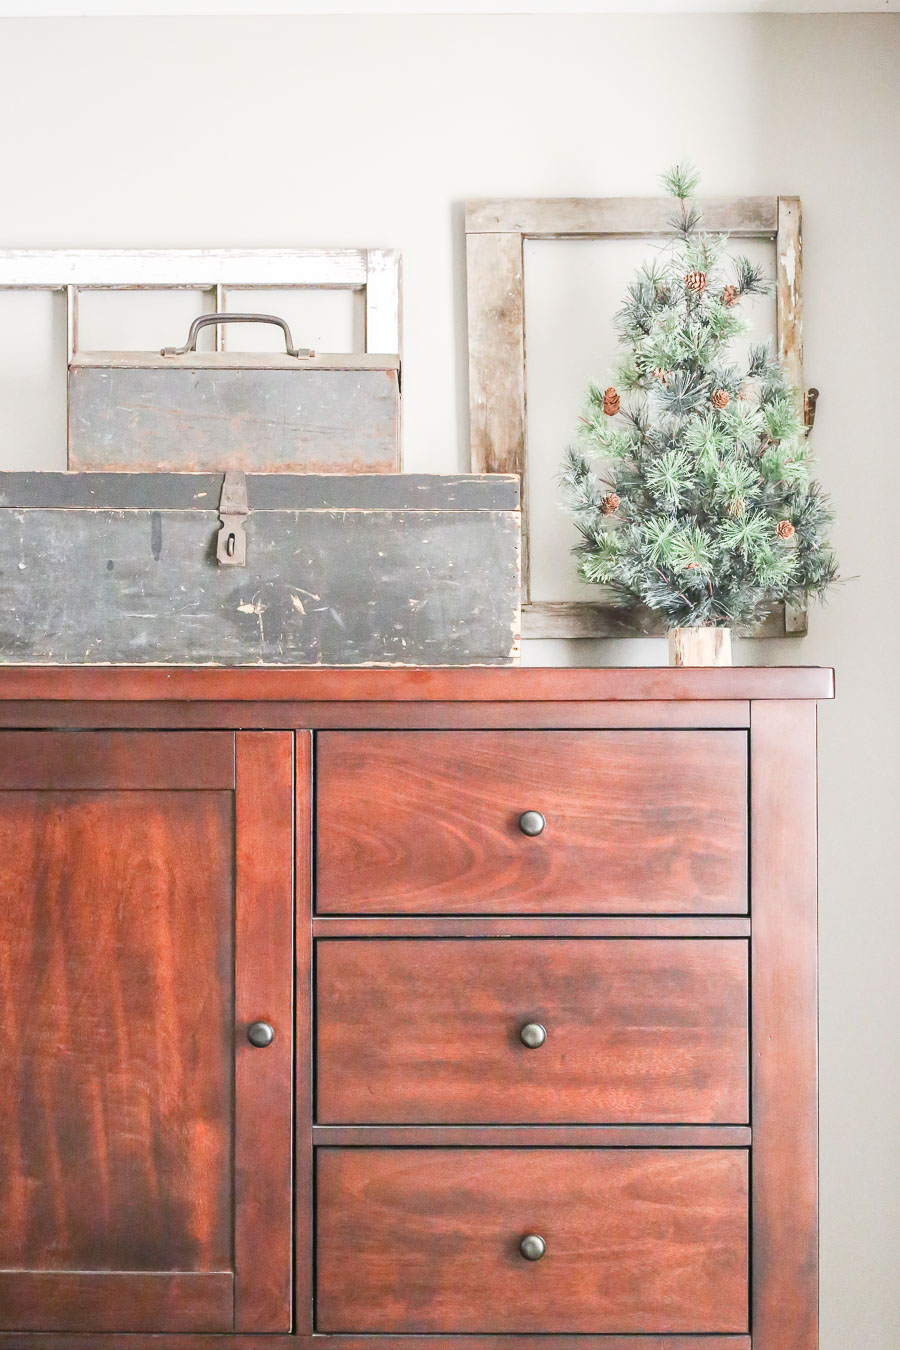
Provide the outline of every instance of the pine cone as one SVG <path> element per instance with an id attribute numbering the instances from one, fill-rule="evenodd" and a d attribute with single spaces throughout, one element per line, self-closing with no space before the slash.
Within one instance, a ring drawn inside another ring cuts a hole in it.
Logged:
<path id="1" fill-rule="evenodd" d="M 620 504 L 620 498 L 615 492 L 611 492 L 602 498 L 601 503 L 602 511 L 604 515 L 611 515 L 615 513 Z"/>
<path id="2" fill-rule="evenodd" d="M 739 293 L 737 287 L 731 284 L 724 286 L 721 297 L 721 303 L 727 307 L 731 307 L 736 303 L 739 298 Z"/>
<path id="3" fill-rule="evenodd" d="M 783 518 L 776 526 L 776 533 L 777 537 L 783 540 L 788 540 L 794 536 L 795 528 L 789 520 Z"/>
<path id="4" fill-rule="evenodd" d="M 655 367 L 652 372 L 653 377 L 659 380 L 662 384 L 667 385 L 671 372 L 659 367 Z"/>
<path id="5" fill-rule="evenodd" d="M 724 389 L 715 389 L 711 395 L 711 401 L 713 406 L 719 410 L 723 410 L 730 404 L 730 395 L 728 391 Z"/>
<path id="6" fill-rule="evenodd" d="M 686 274 L 685 279 L 685 284 L 687 289 L 696 293 L 701 293 L 705 290 L 707 282 L 706 273 L 700 270 L 695 270 Z"/>
<path id="7" fill-rule="evenodd" d="M 603 411 L 606 416 L 614 416 L 620 412 L 620 397 L 615 388 L 611 386 L 605 390 L 603 397 Z"/>

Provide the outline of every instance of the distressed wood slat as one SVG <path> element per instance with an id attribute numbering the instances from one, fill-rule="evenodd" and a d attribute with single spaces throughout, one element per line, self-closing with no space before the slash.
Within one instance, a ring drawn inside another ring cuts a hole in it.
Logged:
<path id="1" fill-rule="evenodd" d="M 558 638 L 575 639 L 665 636 L 667 629 L 663 616 L 645 607 L 586 602 L 554 602 L 542 601 L 522 605 L 522 638 Z M 798 636 L 806 631 L 805 627 L 788 627 L 786 620 L 786 605 L 777 603 L 763 621 L 751 629 L 740 628 L 736 630 L 737 636 L 768 637 Z M 791 611 L 805 615 L 806 611 Z"/>
<path id="2" fill-rule="evenodd" d="M 128 289 L 162 288 L 212 289 L 218 284 L 234 287 L 292 286 L 362 288 L 367 280 L 367 249 L 311 249 L 299 250 L 274 249 L 92 250 L 11 250 L 0 252 L 0 288 L 21 287 L 60 289 L 72 284 L 82 289 Z"/>
<path id="3" fill-rule="evenodd" d="M 520 234 L 471 234 L 467 236 L 467 265 L 470 439 L 473 471 L 484 473 L 517 474 L 520 480 L 523 511 L 522 594 L 527 601 L 529 590 L 526 512 L 524 294 L 523 246 Z"/>
<path id="4" fill-rule="evenodd" d="M 655 236 L 675 233 L 672 223 L 674 212 L 672 200 L 664 197 L 568 198 L 473 200 L 466 204 L 466 229 L 468 233 L 516 233 L 530 237 Z M 740 238 L 774 234 L 778 223 L 777 199 L 773 197 L 750 197 L 746 198 L 710 198 L 701 200 L 705 229 L 712 231 L 725 231 Z"/>
<path id="5" fill-rule="evenodd" d="M 524 281 L 521 237 L 512 233 L 490 236 L 470 235 L 467 241 L 467 283 L 469 326 L 469 374 L 470 420 L 474 472 L 524 475 L 525 384 L 524 363 Z"/>
<path id="6" fill-rule="evenodd" d="M 366 291 L 366 350 L 370 353 L 390 352 L 398 354 L 401 350 L 402 323 L 400 293 L 401 259 L 398 250 L 386 249 L 369 249 L 367 260 Z"/>
<path id="7" fill-rule="evenodd" d="M 801 223 L 801 205 L 799 197 L 779 197 L 776 245 L 776 320 L 778 353 L 790 383 L 802 391 L 803 384 L 802 266 Z"/>
<path id="8" fill-rule="evenodd" d="M 778 354 L 784 365 L 788 380 L 798 390 L 798 399 L 802 401 L 804 388 L 803 311 L 801 213 L 801 203 L 799 197 L 778 197 L 778 220 L 776 242 L 776 327 Z M 806 606 L 786 605 L 785 610 L 785 634 L 804 636 L 808 630 L 808 610 Z"/>

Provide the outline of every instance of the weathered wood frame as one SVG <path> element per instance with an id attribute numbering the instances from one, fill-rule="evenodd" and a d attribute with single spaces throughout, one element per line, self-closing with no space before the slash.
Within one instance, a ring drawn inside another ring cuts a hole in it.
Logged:
<path id="1" fill-rule="evenodd" d="M 524 246 L 526 239 L 655 238 L 673 236 L 671 200 L 663 198 L 540 199 L 471 200 L 466 207 L 470 439 L 471 468 L 477 472 L 517 473 L 522 480 L 523 580 L 522 636 L 526 638 L 586 638 L 658 635 L 666 630 L 658 615 L 640 606 L 625 606 L 612 601 L 532 601 L 530 593 L 527 454 Z M 776 342 L 792 385 L 803 388 L 801 209 L 799 197 L 709 198 L 702 203 L 705 229 L 729 234 L 736 238 L 771 239 L 776 245 Z M 766 637 L 803 635 L 807 630 L 806 609 L 780 605 L 753 635 Z"/>
<path id="2" fill-rule="evenodd" d="M 68 365 L 78 352 L 78 316 L 80 292 L 92 290 L 141 291 L 150 290 L 193 290 L 214 295 L 216 312 L 227 312 L 229 295 L 248 290 L 342 289 L 365 292 L 365 352 L 382 356 L 401 357 L 401 254 L 395 249 L 298 249 L 214 250 L 0 250 L 0 289 L 50 290 L 65 293 Z M 215 351 L 225 351 L 225 328 L 215 328 Z"/>

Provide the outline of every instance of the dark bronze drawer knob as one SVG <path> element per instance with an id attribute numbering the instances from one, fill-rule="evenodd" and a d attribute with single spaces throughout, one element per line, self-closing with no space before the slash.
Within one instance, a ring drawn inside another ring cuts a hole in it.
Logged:
<path id="1" fill-rule="evenodd" d="M 538 1023 L 531 1022 L 524 1025 L 521 1029 L 519 1034 L 522 1044 L 528 1048 L 533 1049 L 541 1047 L 546 1040 L 547 1033 L 545 1027 Z"/>
<path id="2" fill-rule="evenodd" d="M 527 1235 L 520 1241 L 520 1253 L 528 1261 L 538 1261 L 543 1257 L 546 1251 L 546 1244 L 543 1238 L 538 1235 Z"/>
<path id="3" fill-rule="evenodd" d="M 271 1044 L 274 1038 L 274 1029 L 268 1022 L 258 1021 L 250 1025 L 247 1032 L 248 1041 L 256 1048 L 264 1048 Z"/>
<path id="4" fill-rule="evenodd" d="M 519 827 L 522 833 L 530 837 L 534 837 L 539 835 L 544 831 L 546 824 L 545 817 L 539 812 L 535 810 L 527 810 L 519 817 Z"/>

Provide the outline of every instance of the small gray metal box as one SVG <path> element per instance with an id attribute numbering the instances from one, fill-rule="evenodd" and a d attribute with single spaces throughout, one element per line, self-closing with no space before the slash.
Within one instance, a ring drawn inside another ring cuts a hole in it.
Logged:
<path id="1" fill-rule="evenodd" d="M 245 567 L 216 564 L 224 474 L 0 472 L 0 664 L 351 665 L 515 665 L 518 656 L 520 519 L 518 478 L 499 475 L 248 475 Z"/>
<path id="2" fill-rule="evenodd" d="M 281 354 L 188 353 L 170 356 L 148 353 L 93 352 L 75 354 L 69 366 L 68 466 L 72 470 L 150 472 L 157 470 L 215 471 L 231 468 L 248 472 L 389 473 L 400 470 L 399 359 L 362 354 L 312 357 L 300 360 Z"/>

